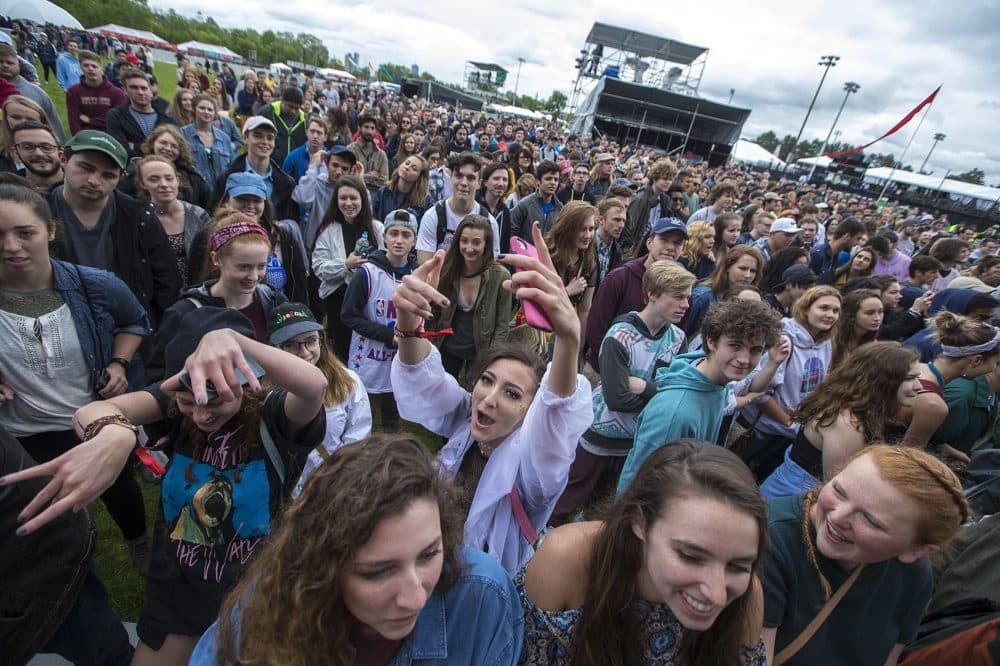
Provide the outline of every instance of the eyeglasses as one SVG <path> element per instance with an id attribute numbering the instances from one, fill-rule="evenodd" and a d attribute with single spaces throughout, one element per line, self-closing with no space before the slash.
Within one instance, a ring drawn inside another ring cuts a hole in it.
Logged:
<path id="1" fill-rule="evenodd" d="M 45 154 L 52 154 L 59 150 L 59 146 L 51 143 L 40 143 L 23 142 L 15 144 L 15 148 L 20 152 L 30 153 L 38 150 Z"/>
<path id="2" fill-rule="evenodd" d="M 320 335 L 315 335 L 300 341 L 291 341 L 280 344 L 280 349 L 286 352 L 295 354 L 301 350 L 315 351 L 319 348 L 321 340 Z"/>

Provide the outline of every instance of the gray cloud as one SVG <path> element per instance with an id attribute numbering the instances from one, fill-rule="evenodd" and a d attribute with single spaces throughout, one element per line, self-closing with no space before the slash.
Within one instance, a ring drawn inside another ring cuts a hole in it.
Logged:
<path id="1" fill-rule="evenodd" d="M 971 0 L 953 8 L 931 0 L 884 0 L 878 4 L 852 0 L 812 5 L 795 0 L 773 0 L 765 5 L 742 5 L 713 0 L 685 5 L 683 17 L 646 2 L 609 3 L 592 0 L 534 6 L 528 3 L 478 5 L 456 0 L 415 3 L 390 0 L 357 3 L 287 0 L 279 5 L 261 0 L 218 0 L 208 9 L 198 0 L 151 0 L 151 5 L 193 15 L 200 8 L 222 25 L 317 34 L 337 57 L 354 50 L 375 62 L 415 63 L 446 81 L 461 80 L 465 60 L 488 60 L 516 73 L 518 57 L 524 57 L 518 92 L 547 97 L 554 88 L 570 94 L 575 73 L 573 62 L 595 20 L 623 26 L 710 48 L 700 92 L 707 97 L 726 102 L 731 88 L 736 90 L 733 103 L 753 109 L 744 133 L 750 137 L 769 128 L 782 135 L 796 133 L 821 76 L 818 57 L 832 52 L 842 58 L 830 72 L 803 136 L 824 138 L 843 97 L 843 82 L 853 80 L 862 86 L 851 98 L 838 125 L 843 140 L 862 144 L 883 133 L 942 82 L 945 86 L 914 140 L 905 160 L 918 166 L 932 143 L 933 132 L 945 132 L 949 137 L 935 151 L 928 166 L 939 172 L 983 168 L 990 183 L 1000 182 L 1000 158 L 992 147 L 1000 144 L 1000 106 L 991 83 L 1000 77 L 1000 47 L 994 37 L 997 16 L 995 0 Z M 916 126 L 917 121 L 872 149 L 899 154 Z"/>

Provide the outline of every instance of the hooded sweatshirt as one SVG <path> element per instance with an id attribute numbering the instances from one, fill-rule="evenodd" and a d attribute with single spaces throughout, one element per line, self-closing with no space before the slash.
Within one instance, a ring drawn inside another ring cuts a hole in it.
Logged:
<path id="1" fill-rule="evenodd" d="M 66 105 L 71 134 L 75 134 L 84 129 L 93 129 L 102 131 L 106 130 L 106 116 L 110 109 L 125 105 L 128 101 L 124 92 L 116 86 L 105 76 L 97 87 L 91 87 L 82 81 L 70 87 L 66 92 Z M 80 119 L 81 114 L 89 117 L 89 123 L 83 123 Z"/>
<path id="2" fill-rule="evenodd" d="M 656 377 L 657 392 L 639 415 L 633 447 L 625 461 L 616 492 L 620 495 L 638 472 L 646 458 L 661 446 L 680 438 L 692 438 L 713 442 L 718 438 L 730 389 L 726 386 L 714 383 L 695 367 L 706 356 L 703 351 L 677 355 L 669 366 L 658 370 Z"/>
<path id="3" fill-rule="evenodd" d="M 832 353 L 832 343 L 829 339 L 816 343 L 807 329 L 794 319 L 786 318 L 782 320 L 782 335 L 791 342 L 791 350 L 789 356 L 778 368 L 768 389 L 779 402 L 784 410 L 789 413 L 819 385 L 829 371 Z M 782 436 L 792 439 L 797 435 L 798 425 L 786 426 L 763 414 L 757 421 L 759 406 L 749 405 L 744 416 L 750 422 L 758 422 L 755 429 L 765 434 Z M 764 353 L 757 368 L 761 368 L 767 363 L 768 355 Z"/>

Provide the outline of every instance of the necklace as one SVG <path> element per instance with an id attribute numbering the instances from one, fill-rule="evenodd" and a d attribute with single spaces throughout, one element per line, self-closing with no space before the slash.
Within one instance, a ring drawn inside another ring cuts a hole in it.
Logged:
<path id="1" fill-rule="evenodd" d="M 491 454 L 495 449 L 497 447 L 490 447 L 482 443 L 477 441 L 476 443 L 481 453 L 485 458 L 489 458 Z"/>

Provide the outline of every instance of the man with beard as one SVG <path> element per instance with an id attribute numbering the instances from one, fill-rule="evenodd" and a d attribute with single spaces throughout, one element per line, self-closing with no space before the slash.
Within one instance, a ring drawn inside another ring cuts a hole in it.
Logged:
<path id="1" fill-rule="evenodd" d="M 63 181 L 63 172 L 61 162 L 63 155 L 58 141 L 50 129 L 43 124 L 33 121 L 25 121 L 12 128 L 12 141 L 14 149 L 24 166 L 24 175 L 33 189 L 46 197 L 52 188 Z"/>
<path id="2" fill-rule="evenodd" d="M 111 82 L 103 72 L 99 56 L 92 51 L 80 50 L 79 59 L 83 73 L 80 82 L 70 87 L 66 92 L 67 117 L 72 135 L 84 129 L 105 130 L 107 113 L 112 109 L 125 105 L 128 99 L 122 89 Z"/>
<path id="3" fill-rule="evenodd" d="M 363 176 L 366 186 L 372 194 L 388 180 L 388 159 L 386 153 L 378 148 L 374 140 L 377 129 L 377 121 L 373 115 L 366 113 L 358 117 L 358 124 L 359 134 L 358 139 L 348 146 L 355 155 L 359 163 L 363 165 Z"/>
<path id="4" fill-rule="evenodd" d="M 66 144 L 63 158 L 64 184 L 52 189 L 49 201 L 53 216 L 62 223 L 51 246 L 53 257 L 73 263 L 102 269 L 115 273 L 130 289 L 146 310 L 155 329 L 164 313 L 177 299 L 181 280 L 167 235 L 154 213 L 154 204 L 129 197 L 116 189 L 128 160 L 126 149 L 109 134 L 93 130 L 82 130 Z"/>

